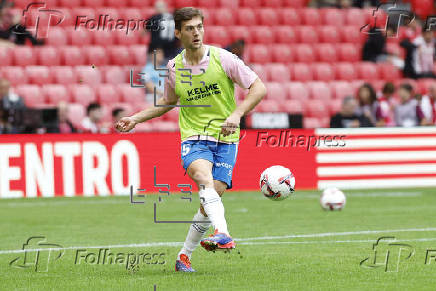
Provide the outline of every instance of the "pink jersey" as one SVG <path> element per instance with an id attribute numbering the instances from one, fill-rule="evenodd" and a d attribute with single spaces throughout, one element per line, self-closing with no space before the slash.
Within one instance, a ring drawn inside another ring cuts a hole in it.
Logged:
<path id="1" fill-rule="evenodd" d="M 227 75 L 234 83 L 238 84 L 241 88 L 248 89 L 258 77 L 249 67 L 244 64 L 244 62 L 235 55 L 222 48 L 218 48 L 221 62 L 222 66 Z M 207 69 L 209 62 L 209 46 L 205 45 L 206 49 L 205 53 L 202 59 L 198 65 L 192 66 L 187 64 L 183 53 L 183 62 L 186 69 L 192 69 L 191 75 L 196 75 L 200 74 Z M 169 90 L 174 90 L 175 86 L 175 59 L 173 59 L 168 62 L 167 67 L 169 71 L 169 78 L 165 78 L 165 91 L 164 95 L 167 96 Z"/>

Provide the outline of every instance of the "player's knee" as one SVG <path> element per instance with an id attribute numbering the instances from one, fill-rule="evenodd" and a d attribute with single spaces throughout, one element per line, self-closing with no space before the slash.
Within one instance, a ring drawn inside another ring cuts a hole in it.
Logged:
<path id="1" fill-rule="evenodd" d="M 193 180 L 199 185 L 203 185 L 206 187 L 212 187 L 212 175 L 209 173 L 202 171 L 195 171 L 192 175 Z"/>

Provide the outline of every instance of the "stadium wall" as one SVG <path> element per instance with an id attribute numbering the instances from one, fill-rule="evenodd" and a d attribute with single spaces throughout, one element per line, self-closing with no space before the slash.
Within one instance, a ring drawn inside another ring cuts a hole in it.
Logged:
<path id="1" fill-rule="evenodd" d="M 0 198 L 129 195 L 131 185 L 136 193 L 139 187 L 148 193 L 168 190 L 172 193 L 179 193 L 188 188 L 176 185 L 192 183 L 181 166 L 179 133 L 166 133 L 107 134 L 103 135 L 89 134 L 60 135 L 56 134 L 40 135 L 0 135 Z M 402 128 L 362 129 L 270 130 L 242 130 L 237 163 L 233 173 L 233 190 L 258 190 L 259 174 L 268 166 L 279 164 L 290 168 L 296 177 L 296 189 L 320 189 L 331 186 L 335 186 L 345 189 L 410 187 L 425 187 L 436 186 L 436 128 Z"/>

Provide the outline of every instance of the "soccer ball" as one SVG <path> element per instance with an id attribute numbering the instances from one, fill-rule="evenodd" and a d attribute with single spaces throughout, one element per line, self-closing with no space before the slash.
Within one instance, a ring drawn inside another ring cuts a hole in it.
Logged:
<path id="1" fill-rule="evenodd" d="M 344 207 L 346 203 L 346 198 L 343 192 L 337 188 L 331 187 L 333 188 L 328 188 L 323 191 L 320 200 L 321 207 L 325 210 L 332 210 L 330 211 L 338 210 L 342 210 Z"/>
<path id="2" fill-rule="evenodd" d="M 283 200 L 287 198 L 294 192 L 295 184 L 295 178 L 292 173 L 289 169 L 282 166 L 276 165 L 268 168 L 263 171 L 260 177 L 260 185 L 261 191 L 264 196 L 272 200 L 277 201 Z"/>

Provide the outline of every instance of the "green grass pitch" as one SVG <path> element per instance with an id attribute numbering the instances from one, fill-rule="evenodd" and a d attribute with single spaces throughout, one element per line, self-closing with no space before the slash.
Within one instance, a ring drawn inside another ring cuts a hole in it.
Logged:
<path id="1" fill-rule="evenodd" d="M 229 253 L 208 253 L 199 246 L 192 256 L 192 263 L 197 273 L 174 273 L 175 258 L 186 235 L 189 223 L 154 223 L 154 202 L 158 221 L 179 220 L 190 220 L 198 206 L 197 193 L 191 202 L 181 199 L 181 195 L 173 194 L 159 202 L 156 194 L 134 199 L 145 204 L 130 204 L 130 197 L 59 198 L 0 200 L 0 290 L 235 290 L 434 290 L 436 278 L 436 223 L 435 218 L 436 194 L 434 189 L 346 190 L 347 204 L 343 211 L 337 212 L 322 211 L 319 204 L 319 191 L 298 191 L 289 199 L 279 202 L 269 201 L 257 192 L 227 193 L 223 197 L 229 229 L 237 244 L 237 249 Z M 47 243 L 59 245 L 64 250 L 40 251 L 37 263 L 36 252 L 18 252 L 29 237 L 44 236 Z M 118 261 L 92 263 L 101 247 L 120 257 Z M 381 237 L 396 237 L 396 242 L 385 238 L 373 251 L 373 244 Z M 132 264 L 124 263 L 129 253 Z M 83 258 L 77 263 L 78 250 Z M 89 262 L 83 262 L 87 254 Z"/>

